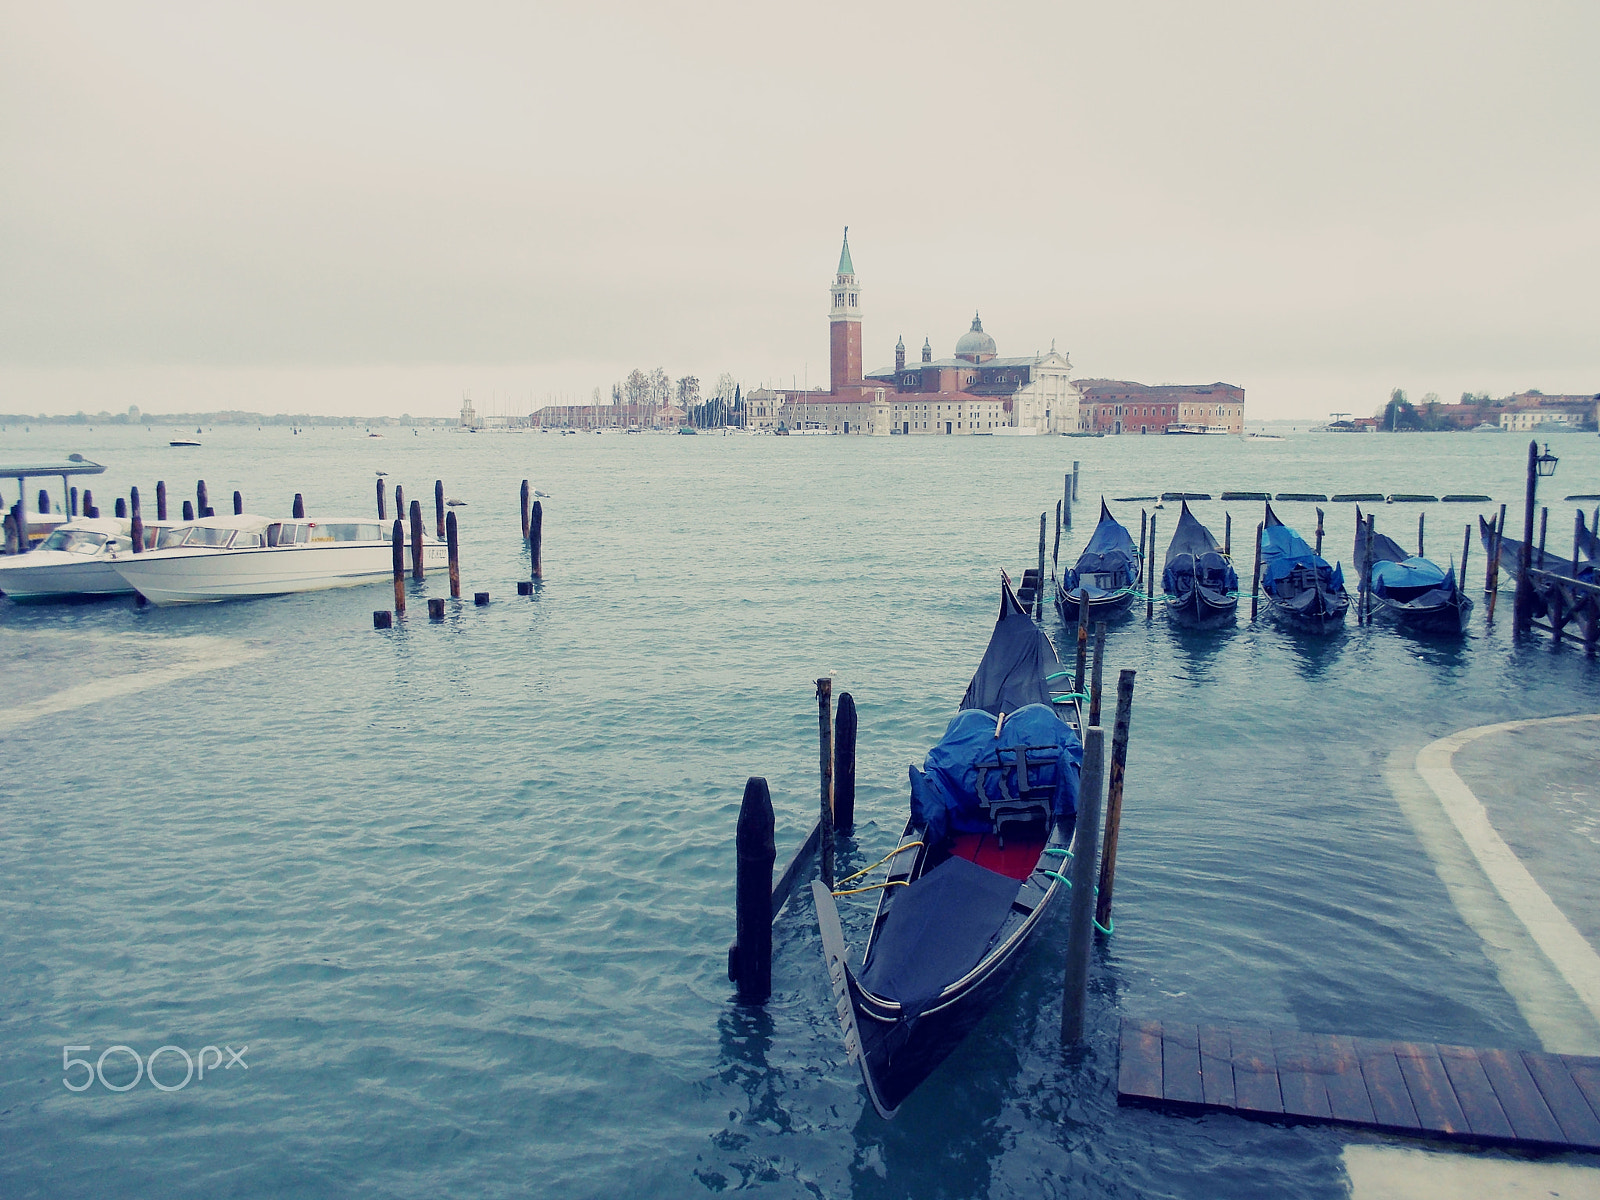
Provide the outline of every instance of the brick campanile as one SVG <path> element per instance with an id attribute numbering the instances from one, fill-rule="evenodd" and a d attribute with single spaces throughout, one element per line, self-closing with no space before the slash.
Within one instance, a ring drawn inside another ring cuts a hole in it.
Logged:
<path id="1" fill-rule="evenodd" d="M 852 384 L 859 385 L 862 381 L 863 369 L 860 294 L 848 244 L 848 227 L 846 227 L 838 269 L 831 288 L 830 329 L 830 391 L 835 393 Z"/>

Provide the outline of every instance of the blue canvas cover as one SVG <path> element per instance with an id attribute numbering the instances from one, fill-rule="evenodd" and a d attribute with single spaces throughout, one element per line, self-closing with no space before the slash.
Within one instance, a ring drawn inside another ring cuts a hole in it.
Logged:
<path id="1" fill-rule="evenodd" d="M 1076 733 L 1045 704 L 1031 704 L 1006 716 L 998 739 L 995 735 L 996 716 L 976 709 L 962 711 L 950 722 L 942 739 L 926 756 L 924 769 L 911 768 L 911 802 L 914 821 L 925 826 L 930 843 L 936 844 L 953 832 L 987 832 L 992 826 L 980 807 L 977 786 L 979 765 L 1006 764 L 1005 778 L 1012 793 L 1017 791 L 1014 748 L 1048 747 L 1053 753 L 1034 752 L 1028 757 L 1052 759 L 1043 766 L 1030 766 L 1029 786 L 1051 788 L 1052 812 L 1057 819 L 1074 816 L 1083 751 Z M 987 776 L 986 788 L 990 801 L 1003 799 L 999 771 Z"/>
<path id="2" fill-rule="evenodd" d="M 1394 592 L 1442 588 L 1449 591 L 1454 591 L 1453 567 L 1446 570 L 1426 558 L 1412 556 L 1401 561 L 1379 561 L 1374 563 L 1372 570 L 1373 591 L 1376 595 L 1386 596 Z"/>
<path id="3" fill-rule="evenodd" d="M 1066 573 L 1067 588 L 1070 592 L 1086 586 L 1090 598 L 1133 587 L 1136 583 L 1139 569 L 1138 550 L 1129 532 L 1114 519 L 1103 501 L 1100 520 L 1074 567 Z"/>
<path id="4" fill-rule="evenodd" d="M 1330 589 L 1342 592 L 1344 588 L 1341 566 L 1330 567 L 1292 528 L 1281 524 L 1267 524 L 1262 532 L 1261 552 L 1262 560 L 1261 586 L 1276 595 L 1280 594 L 1279 584 L 1290 576 L 1297 566 L 1313 569 Z"/>

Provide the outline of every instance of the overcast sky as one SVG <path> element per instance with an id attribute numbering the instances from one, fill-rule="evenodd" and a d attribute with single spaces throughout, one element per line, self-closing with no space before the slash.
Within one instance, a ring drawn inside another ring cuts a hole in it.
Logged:
<path id="1" fill-rule="evenodd" d="M 1600 392 L 1600 3 L 1340 3 L 755 4 L 337 3 L 0 2 L 0 412 L 247 407 L 276 411 L 452 414 L 468 391 L 483 412 L 586 397 L 636 366 L 754 383 L 827 378 L 827 287 L 846 223 L 863 289 L 867 367 L 889 365 L 896 336 L 946 356 L 977 309 L 1004 355 L 1065 348 L 1079 377 L 1242 384 L 1253 418 L 1373 411 L 1393 385 L 1454 398 L 1464 389 Z"/>

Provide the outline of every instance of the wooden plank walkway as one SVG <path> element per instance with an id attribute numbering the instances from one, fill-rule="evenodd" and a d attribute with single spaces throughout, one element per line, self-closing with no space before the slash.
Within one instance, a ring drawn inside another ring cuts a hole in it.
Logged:
<path id="1" fill-rule="evenodd" d="M 1259 1120 L 1327 1122 L 1491 1145 L 1600 1151 L 1600 1058 L 1220 1026 L 1207 1026 L 1125 1018 L 1121 1025 L 1118 1102 L 1194 1112 L 1227 1111 Z"/>

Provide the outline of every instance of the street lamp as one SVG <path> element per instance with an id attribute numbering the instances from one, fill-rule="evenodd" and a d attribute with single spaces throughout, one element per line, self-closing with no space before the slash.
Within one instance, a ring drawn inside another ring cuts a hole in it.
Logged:
<path id="1" fill-rule="evenodd" d="M 1530 441 L 1525 491 L 1524 536 L 1520 550 L 1514 610 L 1514 629 L 1521 632 L 1532 628 L 1533 587 L 1529 577 L 1533 537 L 1533 522 L 1536 503 L 1537 479 L 1553 476 L 1559 459 L 1550 453 L 1547 443 L 1543 455 L 1539 451 L 1537 441 Z"/>
<path id="2" fill-rule="evenodd" d="M 1546 443 L 1543 454 L 1538 455 L 1534 460 L 1538 477 L 1543 478 L 1553 477 L 1559 458 L 1550 453 L 1548 443 Z"/>

